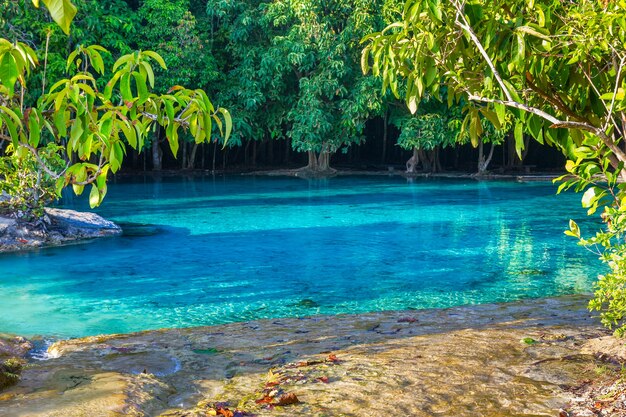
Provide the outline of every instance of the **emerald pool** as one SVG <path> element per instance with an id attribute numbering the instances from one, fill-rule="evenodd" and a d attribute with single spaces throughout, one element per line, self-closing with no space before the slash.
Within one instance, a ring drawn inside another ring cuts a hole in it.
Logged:
<path id="1" fill-rule="evenodd" d="M 407 180 L 401 177 L 355 176 L 316 180 L 282 177 L 224 176 L 193 177 L 136 178 L 120 179 L 110 184 L 108 195 L 98 213 L 123 225 L 129 234 L 82 244 L 0 256 L 0 332 L 68 337 L 172 327 L 197 326 L 267 318 L 404 309 L 443 308 L 457 305 L 500 302 L 590 291 L 596 275 L 602 270 L 598 260 L 562 233 L 571 217 L 591 231 L 595 226 L 580 207 L 580 195 L 571 194 L 555 195 L 556 186 L 548 182 L 518 182 L 439 179 Z M 87 210 L 86 198 L 65 198 L 63 207 Z"/>

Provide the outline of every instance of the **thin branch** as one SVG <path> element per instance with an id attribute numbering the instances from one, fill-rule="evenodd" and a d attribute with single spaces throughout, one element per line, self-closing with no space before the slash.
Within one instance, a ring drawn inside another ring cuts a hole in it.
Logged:
<path id="1" fill-rule="evenodd" d="M 41 167 L 49 176 L 55 180 L 63 176 L 66 171 L 69 167 L 69 163 L 59 174 L 51 170 L 41 158 L 38 153 L 37 149 L 26 143 L 20 142 L 20 146 L 24 147 L 30 151 L 36 159 L 38 163 Z"/>
<path id="2" fill-rule="evenodd" d="M 48 29 L 46 38 L 46 42 L 44 60 L 43 76 L 42 83 L 42 96 L 45 94 L 46 80 L 47 65 L 48 61 L 49 46 L 50 36 L 51 38 L 51 33 L 50 29 Z"/>
<path id="3" fill-rule="evenodd" d="M 580 122 L 589 122 L 583 118 L 575 113 L 570 109 L 567 106 L 557 94 L 550 95 L 539 88 L 533 81 L 528 72 L 526 76 L 526 81 L 531 90 L 533 91 L 543 98 L 548 102 L 568 116 Z"/>
<path id="4" fill-rule="evenodd" d="M 565 123 L 565 121 L 560 120 L 548 113 L 540 109 L 535 108 L 518 102 L 513 100 L 501 100 L 478 96 L 474 94 L 468 93 L 468 99 L 472 101 L 476 101 L 480 102 L 501 104 L 506 106 L 522 110 L 527 112 L 532 113 L 554 124 Z M 569 122 L 572 123 L 576 123 L 587 126 L 586 124 L 579 122 Z"/>
<path id="5" fill-rule="evenodd" d="M 616 158 L 611 158 L 611 155 L 608 156 L 614 169 L 618 168 L 619 161 L 626 162 L 626 155 L 607 134 L 603 130 L 592 125 L 584 122 L 568 121 L 560 120 L 554 116 L 540 109 L 513 101 L 507 101 L 483 97 L 472 94 L 468 94 L 468 99 L 472 101 L 476 101 L 488 103 L 495 103 L 500 104 L 534 114 L 552 123 L 551 128 L 556 128 L 577 129 L 587 131 L 597 136 L 613 154 Z M 626 180 L 626 173 L 623 172 L 620 175 Z"/>
<path id="6" fill-rule="evenodd" d="M 612 116 L 615 104 L 617 93 L 619 88 L 621 75 L 624 65 L 626 57 L 621 59 L 617 73 L 615 81 L 615 85 L 611 102 L 608 112 L 607 116 L 603 130 L 607 130 L 608 127 L 611 120 L 613 120 L 613 124 L 616 125 L 616 123 Z"/>
<path id="7" fill-rule="evenodd" d="M 480 41 L 466 19 L 460 2 L 456 0 L 452 0 L 452 3 L 456 10 L 456 16 L 455 23 L 469 35 L 474 44 L 488 64 L 493 74 L 504 93 L 508 101 L 512 102 L 513 98 L 491 59 L 482 45 Z M 462 22 L 458 20 L 462 18 Z"/>
<path id="8" fill-rule="evenodd" d="M 598 89 L 594 83 L 590 76 L 584 68 L 580 63 L 578 63 L 579 67 L 583 73 L 593 89 L 599 98 L 602 94 Z M 604 101 L 600 100 L 602 104 L 607 112 L 607 117 L 612 114 L 611 113 L 611 112 Z M 618 126 L 615 120 L 613 118 L 614 125 L 616 126 L 616 130 L 620 131 L 619 130 Z M 624 128 L 622 128 L 622 132 L 619 133 L 623 136 L 623 132 Z"/>

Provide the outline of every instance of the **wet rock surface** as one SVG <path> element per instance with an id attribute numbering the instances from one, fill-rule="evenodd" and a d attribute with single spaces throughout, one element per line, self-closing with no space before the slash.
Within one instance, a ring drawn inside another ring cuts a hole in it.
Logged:
<path id="1" fill-rule="evenodd" d="M 57 342 L 48 349 L 50 360 L 28 363 L 18 384 L 0 392 L 0 416 L 177 416 L 363 416 L 386 415 L 411 416 L 539 416 L 578 415 L 573 407 L 582 384 L 598 376 L 598 369 L 618 365 L 606 360 L 600 351 L 607 334 L 588 313 L 584 296 L 504 304 L 429 310 L 271 320 L 197 328 L 160 330 L 127 335 L 102 336 Z M 612 358 L 624 345 L 613 345 Z"/>
<path id="2" fill-rule="evenodd" d="M 32 248 L 62 245 L 84 240 L 117 235 L 121 234 L 121 228 L 114 223 L 105 219 L 94 213 L 60 209 L 46 208 L 46 214 L 39 225 L 18 222 L 14 219 L 0 216 L 0 252 L 12 252 Z"/>

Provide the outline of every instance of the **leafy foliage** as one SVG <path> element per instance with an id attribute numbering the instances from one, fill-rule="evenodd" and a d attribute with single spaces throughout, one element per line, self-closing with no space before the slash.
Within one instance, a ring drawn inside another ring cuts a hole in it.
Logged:
<path id="1" fill-rule="evenodd" d="M 180 86 L 174 86 L 164 94 L 153 93 L 156 83 L 154 64 L 165 70 L 166 66 L 162 57 L 154 51 L 139 51 L 124 55 L 113 63 L 111 76 L 107 77 L 104 57 L 109 53 L 101 46 L 79 46 L 67 59 L 66 68 L 71 74 L 53 84 L 32 106 L 26 106 L 22 95 L 15 95 L 15 84 L 23 92 L 26 87 L 26 79 L 39 63 L 34 51 L 24 43 L 0 39 L 0 140 L 10 143 L 16 159 L 4 160 L 4 179 L 14 179 L 12 169 L 23 169 L 19 163 L 24 162 L 25 180 L 19 179 L 8 181 L 18 185 L 12 191 L 10 201 L 20 201 L 30 194 L 34 200 L 26 203 L 32 213 L 40 213 L 40 205 L 50 197 L 49 182 L 54 179 L 57 196 L 69 184 L 76 194 L 81 194 L 86 186 L 91 186 L 89 201 L 92 207 L 99 205 L 107 193 L 107 174 L 119 171 L 128 147 L 141 151 L 148 132 L 160 125 L 164 129 L 172 152 L 176 155 L 179 144 L 179 131 L 187 129 L 197 143 L 209 141 L 214 122 L 227 140 L 232 124 L 229 112 L 222 108 L 215 108 L 204 91 L 200 89 L 191 90 Z M 66 13 L 64 19 L 74 17 L 70 7 L 63 6 Z M 58 163 L 60 157 L 67 161 L 62 168 Z M 31 179 L 34 174 L 38 180 L 34 186 Z M 37 162 L 37 170 L 31 167 Z M 105 86 L 101 92 L 99 85 Z"/>
<path id="2" fill-rule="evenodd" d="M 299 151 L 327 155 L 364 140 L 363 131 L 367 120 L 382 113 L 383 107 L 382 95 L 378 93 L 380 81 L 370 76 L 363 76 L 360 71 L 358 39 L 383 26 L 380 10 L 386 2 L 380 1 L 336 0 L 321 3 L 309 0 L 292 0 L 277 2 L 254 1 L 227 1 L 210 0 L 206 7 L 218 23 L 215 40 L 226 44 L 223 57 L 217 60 L 225 63 L 226 79 L 222 82 L 218 97 L 225 105 L 236 110 L 235 125 L 239 130 L 232 143 L 245 140 L 291 139 L 293 148 Z"/>
<path id="3" fill-rule="evenodd" d="M 0 214 L 15 214 L 18 218 L 28 221 L 34 221 L 44 215 L 44 206 L 55 200 L 57 196 L 55 189 L 55 179 L 41 170 L 38 162 L 32 153 L 22 147 L 18 148 L 17 152 L 13 151 L 9 145 L 9 156 L 0 157 L 0 177 L 4 180 L 0 181 Z M 50 142 L 46 147 L 39 148 L 38 154 L 43 163 L 55 170 L 59 171 L 64 168 L 65 162 L 60 156 L 62 148 Z"/>

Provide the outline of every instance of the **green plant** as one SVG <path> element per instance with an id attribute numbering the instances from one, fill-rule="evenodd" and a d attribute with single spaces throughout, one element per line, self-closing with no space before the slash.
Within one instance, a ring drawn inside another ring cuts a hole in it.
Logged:
<path id="1" fill-rule="evenodd" d="M 22 146 L 15 151 L 10 144 L 6 150 L 7 156 L 0 157 L 0 214 L 13 215 L 21 220 L 32 221 L 42 217 L 44 213 L 44 206 L 57 199 L 56 182 L 48 173 L 41 169 L 39 164 L 34 155 Z M 60 155 L 62 147 L 53 143 L 39 149 L 38 154 L 42 162 L 52 171 L 62 171 L 67 165 Z"/>
<path id="2" fill-rule="evenodd" d="M 0 390 L 1 390 L 17 383 L 19 379 L 19 376 L 23 368 L 23 363 L 21 360 L 14 358 L 10 358 L 1 363 L 0 364 Z"/>
<path id="3" fill-rule="evenodd" d="M 107 192 L 107 175 L 119 171 L 128 146 L 138 151 L 142 151 L 148 132 L 162 127 L 173 154 L 177 155 L 180 129 L 188 131 L 197 143 L 212 141 L 214 125 L 227 141 L 232 125 L 229 112 L 222 108 L 215 108 L 204 91 L 200 89 L 191 90 L 176 85 L 163 94 L 154 94 L 155 80 L 154 63 L 165 71 L 166 65 L 161 56 L 153 51 L 139 51 L 124 55 L 113 63 L 109 77 L 103 56 L 109 53 L 101 45 L 80 46 L 68 56 L 66 67 L 69 76 L 56 82 L 48 89 L 43 85 L 44 94 L 31 106 L 24 101 L 24 94 L 28 77 L 40 68 L 35 52 L 25 43 L 0 39 L 0 140 L 9 143 L 14 154 L 3 162 L 3 176 L 8 179 L 5 192 L 9 194 L 7 206 L 28 207 L 28 217 L 42 214 L 41 205 L 52 193 L 51 181 L 54 181 L 54 190 L 58 196 L 64 187 L 71 185 L 76 194 L 81 194 L 86 186 L 91 186 L 89 201 L 92 208 L 101 203 Z M 66 32 L 75 10 L 69 1 L 45 1 L 54 18 Z M 58 164 L 59 159 L 66 160 L 67 164 Z"/>

